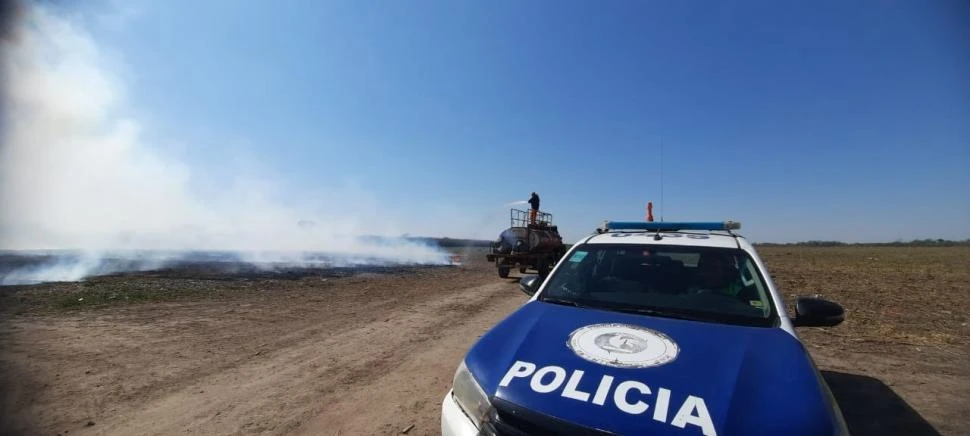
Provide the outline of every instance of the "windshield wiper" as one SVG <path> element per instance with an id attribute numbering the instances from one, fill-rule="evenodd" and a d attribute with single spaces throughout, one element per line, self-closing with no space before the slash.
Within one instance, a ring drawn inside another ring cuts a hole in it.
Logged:
<path id="1" fill-rule="evenodd" d="M 771 319 L 754 318 L 712 313 L 706 316 L 681 310 L 650 307 L 638 307 L 587 300 L 582 302 L 570 299 L 551 297 L 541 297 L 538 301 L 547 302 L 551 304 L 570 306 L 580 308 L 591 308 L 619 312 L 695 321 L 759 326 L 764 325 L 771 325 Z"/>
<path id="2" fill-rule="evenodd" d="M 683 311 L 652 308 L 641 308 L 621 306 L 619 307 L 609 307 L 608 309 L 620 312 L 642 314 L 654 316 L 704 322 L 719 323 L 749 326 L 770 326 L 774 322 L 769 318 L 756 318 L 737 315 L 714 313 L 708 315 L 689 313 Z"/>
<path id="3" fill-rule="evenodd" d="M 699 321 L 711 321 L 712 319 L 707 317 L 689 314 L 681 311 L 636 307 L 613 305 L 603 305 L 602 308 L 619 312 L 641 314 L 663 317 Z"/>
<path id="4" fill-rule="evenodd" d="M 697 320 L 701 321 L 710 320 L 709 318 L 693 315 L 686 314 L 682 312 L 652 308 L 645 308 L 611 304 L 606 304 L 602 302 L 587 302 L 581 303 L 575 300 L 552 297 L 543 297 L 540 301 L 547 302 L 553 304 L 563 305 L 581 308 L 594 308 L 619 312 L 641 314 L 689 320 Z"/>
<path id="5" fill-rule="evenodd" d="M 539 301 L 547 302 L 553 304 L 564 305 L 576 307 L 587 307 L 574 300 L 564 299 L 553 297 L 544 297 Z"/>

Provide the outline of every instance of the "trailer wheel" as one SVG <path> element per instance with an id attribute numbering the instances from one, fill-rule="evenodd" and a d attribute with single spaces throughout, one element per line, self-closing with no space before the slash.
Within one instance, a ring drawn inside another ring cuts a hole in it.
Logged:
<path id="1" fill-rule="evenodd" d="M 506 278 L 509 276 L 510 268 L 508 265 L 501 265 L 499 266 L 498 267 L 498 272 L 500 277 L 502 278 Z"/>

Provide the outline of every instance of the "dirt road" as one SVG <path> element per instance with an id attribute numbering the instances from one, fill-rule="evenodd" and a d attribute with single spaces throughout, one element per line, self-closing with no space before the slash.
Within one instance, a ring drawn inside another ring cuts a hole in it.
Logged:
<path id="1" fill-rule="evenodd" d="M 527 299 L 512 282 L 499 280 L 491 270 L 448 270 L 408 277 L 380 276 L 323 280 L 307 278 L 299 285 L 287 283 L 223 300 L 140 305 L 106 311 L 51 317 L 19 317 L 4 324 L 2 334 L 5 387 L 16 388 L 5 393 L 6 428 L 20 434 L 339 434 L 393 434 L 413 424 L 409 434 L 437 434 L 439 430 L 439 403 L 465 350 L 485 329 Z"/>

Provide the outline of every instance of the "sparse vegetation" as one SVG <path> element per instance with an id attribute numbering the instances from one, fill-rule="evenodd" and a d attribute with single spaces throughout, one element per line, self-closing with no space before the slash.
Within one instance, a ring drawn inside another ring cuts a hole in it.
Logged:
<path id="1" fill-rule="evenodd" d="M 145 395 L 160 395 L 171 382 L 166 375 L 194 384 L 206 370 L 233 379 L 241 374 L 238 362 L 252 362 L 270 353 L 286 353 L 293 345 L 287 335 L 300 330 L 312 355 L 327 352 L 317 344 L 333 344 L 322 323 L 373 339 L 373 328 L 387 328 L 386 334 L 416 316 L 435 326 L 441 316 L 456 320 L 463 316 L 506 306 L 473 328 L 451 320 L 448 327 L 469 329 L 465 342 L 524 298 L 513 281 L 494 278 L 494 266 L 484 260 L 485 247 L 468 246 L 463 240 L 447 249 L 464 257 L 462 267 L 371 270 L 350 274 L 267 272 L 245 274 L 196 269 L 113 275 L 80 282 L 0 287 L 3 348 L 28 353 L 47 349 L 28 366 L 11 366 L 6 377 L 8 391 L 34 396 L 44 413 L 69 409 L 80 400 L 90 406 L 99 424 L 113 416 L 110 410 L 97 405 L 109 398 L 114 407 L 133 407 L 126 395 L 101 393 L 86 397 L 76 393 L 125 383 L 128 368 L 148 368 L 157 375 L 125 389 L 137 389 Z M 935 434 L 965 434 L 970 427 L 970 413 L 964 400 L 970 395 L 970 299 L 970 245 L 916 242 L 907 244 L 759 244 L 758 249 L 790 306 L 795 295 L 819 295 L 842 304 L 847 310 L 846 322 L 835 328 L 798 329 L 840 403 L 853 434 Z M 358 385 L 352 380 L 342 388 L 349 395 L 305 394 L 314 401 L 336 401 L 349 396 L 367 402 L 366 383 Z M 420 416 L 435 416 L 440 390 L 435 388 L 414 407 Z M 309 365 L 290 388 L 317 380 L 337 380 Z M 454 369 L 450 360 L 438 369 L 427 369 L 420 377 L 445 383 Z M 434 306 L 459 292 L 482 298 L 472 305 L 459 298 L 452 305 Z M 419 346 L 424 350 L 453 335 L 428 335 Z M 358 361 L 331 353 L 329 361 L 352 367 Z M 458 359 L 461 345 L 440 346 L 450 359 Z M 92 385 L 85 385 L 88 371 L 109 373 Z M 280 426 L 290 422 L 266 409 L 258 409 Z M 77 342 L 85 341 L 84 366 L 78 368 Z M 67 396 L 49 387 L 69 382 L 73 393 Z M 415 337 L 389 338 L 387 343 L 414 345 Z M 387 361 L 375 354 L 369 364 L 386 369 Z M 380 370 L 373 377 L 397 377 L 393 371 Z M 176 394 L 197 395 L 198 387 Z M 434 420 L 428 417 L 425 427 L 434 428 Z M 353 346 L 365 355 L 371 348 Z M 483 297 L 482 284 L 492 293 Z M 429 368 L 422 360 L 414 368 Z"/>
<path id="2" fill-rule="evenodd" d="M 855 243 L 850 243 L 839 241 L 828 241 L 816 240 L 787 243 L 773 243 L 769 242 L 753 244 L 758 247 L 791 246 L 824 247 L 841 247 L 845 246 L 852 247 L 950 247 L 959 246 L 970 247 L 970 239 L 964 240 L 928 239 L 920 239 L 920 240 L 885 242 Z"/>

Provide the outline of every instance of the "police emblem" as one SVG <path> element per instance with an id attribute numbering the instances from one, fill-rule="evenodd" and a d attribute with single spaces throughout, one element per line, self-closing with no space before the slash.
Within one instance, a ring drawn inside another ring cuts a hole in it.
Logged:
<path id="1" fill-rule="evenodd" d="M 679 352 L 679 347 L 670 337 L 658 331 L 638 326 L 623 324 L 597 324 L 579 328 L 570 334 L 567 345 L 575 354 L 588 361 L 618 368 L 645 368 L 663 365 L 675 360 Z"/>

